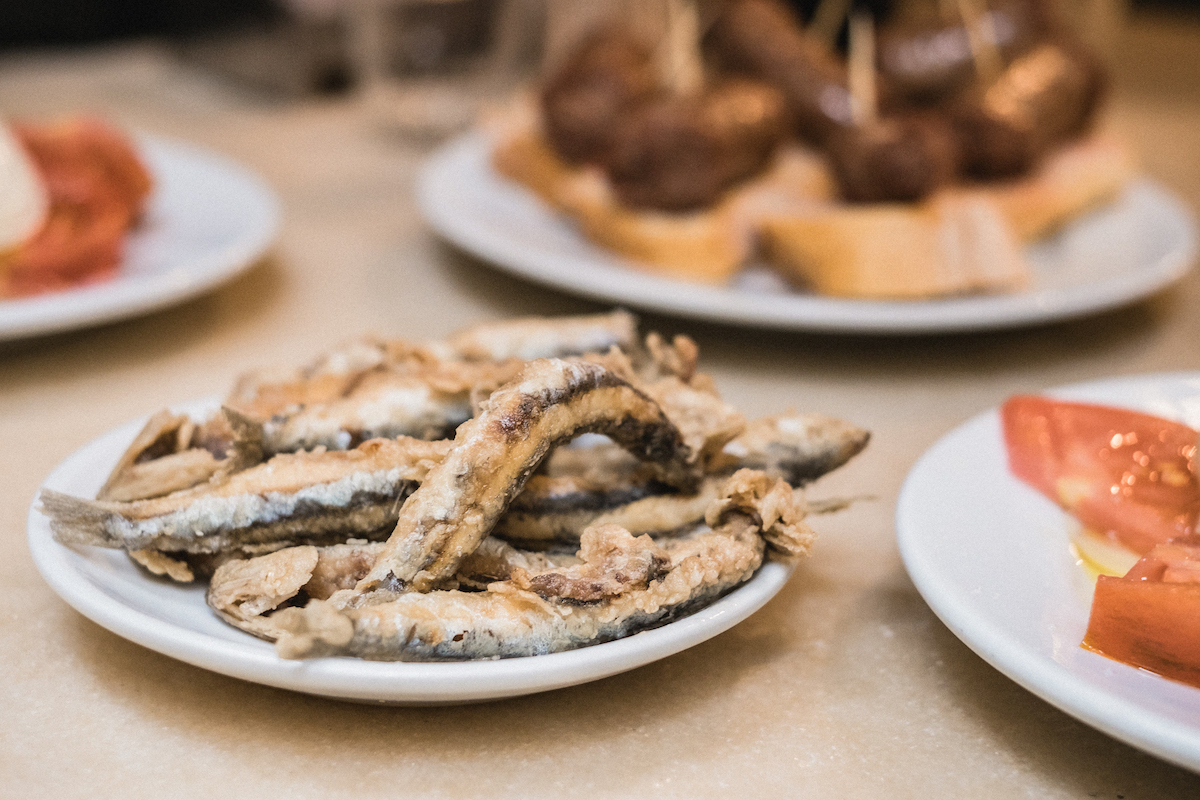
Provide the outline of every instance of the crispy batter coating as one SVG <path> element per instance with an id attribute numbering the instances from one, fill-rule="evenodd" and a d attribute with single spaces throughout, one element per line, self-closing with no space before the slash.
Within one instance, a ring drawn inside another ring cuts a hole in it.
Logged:
<path id="1" fill-rule="evenodd" d="M 220 414 L 203 423 L 167 412 L 153 417 L 121 458 L 96 502 L 44 490 L 39 501 L 59 542 L 123 548 L 145 570 L 183 581 L 212 576 L 207 598 L 214 611 L 231 624 L 276 643 L 279 654 L 290 659 L 341 653 L 385 661 L 508 657 L 553 652 L 617 638 L 666 622 L 712 601 L 752 576 L 768 552 L 786 559 L 806 555 L 815 536 L 803 519 L 810 509 L 798 486 L 843 464 L 866 445 L 866 431 L 821 415 L 788 413 L 750 422 L 721 399 L 711 378 L 697 370 L 697 347 L 689 338 L 651 335 L 639 344 L 632 316 L 617 312 L 565 321 L 525 320 L 469 328 L 443 342 L 419 344 L 370 338 L 351 343 L 296 372 L 243 378 Z M 524 362 L 532 354 L 572 355 Z M 369 438 L 402 429 L 418 434 Z"/>
<path id="2" fill-rule="evenodd" d="M 518 380 L 491 395 L 482 413 L 459 428 L 454 449 L 407 501 L 385 551 L 359 590 L 424 591 L 453 575 L 461 559 L 478 545 L 552 448 L 585 432 L 602 432 L 646 462 L 655 464 L 664 482 L 691 488 L 699 479 L 695 456 L 657 403 L 600 364 L 547 359 L 532 362 Z"/>
<path id="3" fill-rule="evenodd" d="M 815 536 L 803 521 L 804 509 L 786 484 L 749 470 L 732 476 L 710 516 L 721 521 L 717 528 L 658 542 L 611 525 L 590 528 L 584 535 L 580 564 L 541 571 L 513 570 L 513 578 L 491 584 L 484 592 L 445 591 L 413 592 L 397 596 L 365 597 L 353 591 L 336 593 L 324 601 L 312 601 L 304 608 L 285 608 L 269 618 L 278 633 L 277 651 L 288 658 L 343 654 L 379 660 L 432 660 L 522 656 L 553 652 L 619 638 L 658 624 L 703 603 L 707 603 L 750 577 L 762 562 L 766 546 L 792 557 L 807 553 Z"/>
<path id="4" fill-rule="evenodd" d="M 376 532 L 398 513 L 396 506 L 452 447 L 449 441 L 429 442 L 403 437 L 394 440 L 374 439 L 351 451 L 284 454 L 220 480 L 157 498 L 130 502 L 88 501 L 44 489 L 39 500 L 56 538 L 63 543 L 97 545 L 135 550 L 152 549 L 168 552 L 211 553 L 270 543 L 276 546 L 315 540 L 326 534 L 357 536 Z"/>

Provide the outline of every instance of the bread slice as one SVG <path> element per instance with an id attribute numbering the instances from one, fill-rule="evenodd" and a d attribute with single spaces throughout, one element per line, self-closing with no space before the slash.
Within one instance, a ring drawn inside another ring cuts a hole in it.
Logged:
<path id="1" fill-rule="evenodd" d="M 1032 174 L 1021 179 L 982 188 L 993 196 L 1002 213 L 1022 240 L 1029 242 L 1051 234 L 1067 223 L 1090 210 L 1114 199 L 1133 176 L 1136 169 L 1136 161 L 1128 147 L 1112 136 L 1096 135 L 1070 143 L 1058 150 Z"/>
<path id="2" fill-rule="evenodd" d="M 1020 243 L 994 203 L 972 192 L 947 191 L 919 204 L 892 203 L 827 206 L 802 215 L 768 218 L 763 225 L 763 240 L 766 257 L 792 281 L 823 295 L 888 299 L 913 299 L 976 291 L 1020 288 L 1027 282 L 1027 271 L 1020 250 Z"/>
<path id="3" fill-rule="evenodd" d="M 732 190 L 713 207 L 692 212 L 680 213 L 631 208 L 619 202 L 602 170 L 592 167 L 574 167 L 561 160 L 534 126 L 499 132 L 493 155 L 493 166 L 501 174 L 529 188 L 554 209 L 573 218 L 587 238 L 629 259 L 634 267 L 688 280 L 717 284 L 726 282 L 749 260 L 755 250 L 758 221 L 765 213 L 799 209 L 814 203 L 829 201 L 834 187 L 819 157 L 801 148 L 785 148 L 766 173 Z"/>
<path id="4" fill-rule="evenodd" d="M 810 209 L 798 214 L 769 215 L 763 222 L 762 237 L 767 259 L 792 281 L 822 294 L 847 297 L 890 299 L 914 299 L 984 291 L 1013 291 L 1028 285 L 1029 277 L 1022 251 L 1023 244 L 1043 236 L 1118 193 L 1133 172 L 1132 160 L 1125 148 L 1111 139 L 1089 138 L 1060 149 L 1031 175 L 1010 182 L 959 186 L 943 190 L 921 203 L 837 204 Z"/>

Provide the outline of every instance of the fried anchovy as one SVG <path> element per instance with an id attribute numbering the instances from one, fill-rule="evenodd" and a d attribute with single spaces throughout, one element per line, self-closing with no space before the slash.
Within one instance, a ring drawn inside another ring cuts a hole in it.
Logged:
<path id="1" fill-rule="evenodd" d="M 841 420 L 817 414 L 786 414 L 761 418 L 748 424 L 742 434 L 727 444 L 719 456 L 709 461 L 710 474 L 697 493 L 683 493 L 646 477 L 640 465 L 619 448 L 604 443 L 588 448 L 561 448 L 551 457 L 549 475 L 535 475 L 499 520 L 492 534 L 528 546 L 577 541 L 579 531 L 593 524 L 616 523 L 636 533 L 667 533 L 698 522 L 724 478 L 741 467 L 755 469 L 799 487 L 841 466 L 865 447 L 869 433 Z"/>
<path id="2" fill-rule="evenodd" d="M 707 517 L 715 527 L 690 536 L 656 542 L 647 535 L 636 537 L 615 525 L 594 526 L 583 534 L 579 564 L 532 571 L 515 568 L 509 580 L 492 583 L 483 592 L 441 591 L 402 594 L 376 602 L 352 590 L 334 593 L 328 600 L 314 600 L 303 608 L 283 608 L 259 626 L 258 635 L 277 635 L 277 652 L 286 659 L 348 654 L 374 660 L 454 660 L 538 655 L 616 639 L 660 624 L 705 605 L 751 577 L 761 563 L 767 546 L 793 557 L 807 553 L 815 534 L 803 523 L 804 509 L 792 503 L 792 487 L 749 470 L 733 475 L 721 499 L 713 503 Z M 279 605 L 269 585 L 256 594 L 252 579 L 240 588 L 242 610 Z"/>
<path id="3" fill-rule="evenodd" d="M 442 460 L 453 444 L 448 441 L 428 442 L 403 437 L 395 440 L 374 439 L 351 451 L 286 454 L 218 481 L 157 498 L 130 502 L 87 501 L 46 489 L 40 495 L 41 511 L 49 517 L 54 536 L 63 543 L 182 553 L 252 552 L 257 547 L 319 541 L 328 536 L 348 537 L 379 533 L 397 518 L 397 508 L 436 463 Z"/>
<path id="4" fill-rule="evenodd" d="M 550 450 L 584 432 L 603 433 L 658 470 L 660 480 L 690 489 L 700 478 L 694 455 L 658 404 L 604 367 L 593 363 L 545 359 L 530 363 L 520 378 L 491 395 L 480 414 L 459 428 L 453 450 L 406 502 L 388 546 L 360 587 L 363 591 L 383 587 L 391 591 L 424 590 L 453 575 L 461 559 L 478 545 Z"/>
<path id="5" fill-rule="evenodd" d="M 725 477 L 706 477 L 695 492 L 680 492 L 657 481 L 647 481 L 601 490 L 578 486 L 572 479 L 540 479 L 536 476 L 497 521 L 491 535 L 528 547 L 546 546 L 553 542 L 577 543 L 581 531 L 592 525 L 615 524 L 635 533 L 665 534 L 687 527 L 702 519 L 706 508 L 714 500 Z"/>
<path id="6" fill-rule="evenodd" d="M 351 376 L 325 367 L 295 384 L 253 384 L 243 380 L 227 402 L 247 413 L 264 417 L 264 447 L 268 453 L 288 452 L 320 446 L 342 450 L 368 438 L 406 435 L 429 439 L 448 437 L 474 413 L 474 404 L 517 375 L 527 359 L 589 352 L 632 342 L 634 319 L 620 312 L 608 315 L 557 320 L 519 320 L 472 328 L 451 337 L 442 347 L 408 349 L 402 358 L 381 356 L 377 364 L 360 354 L 344 360 L 351 365 L 371 364 Z M 444 359 L 432 355 L 435 350 L 446 351 Z M 384 346 L 399 350 L 398 343 Z"/>
<path id="7" fill-rule="evenodd" d="M 556 318 L 524 318 L 477 325 L 451 334 L 439 348 L 445 356 L 468 360 L 499 361 L 509 359 L 534 360 L 540 358 L 561 358 L 595 352 L 605 352 L 614 347 L 629 351 L 637 346 L 637 320 L 632 314 L 620 310 L 605 314 Z"/>
<path id="8" fill-rule="evenodd" d="M 151 417 L 122 456 L 97 495 L 97 500 L 130 501 L 159 497 L 209 481 L 216 481 L 261 462 L 263 458 L 262 426 L 230 408 L 223 407 L 220 413 L 199 425 L 187 416 L 163 411 Z"/>
<path id="9" fill-rule="evenodd" d="M 726 445 L 720 455 L 710 464 L 710 468 L 717 471 L 744 468 L 758 469 L 782 478 L 794 486 L 801 486 L 826 474 L 843 465 L 865 448 L 870 438 L 869 432 L 840 419 L 813 413 L 790 413 L 760 418 L 750 423 L 742 433 Z"/>
<path id="10" fill-rule="evenodd" d="M 610 314 L 556 318 L 529 318 L 472 326 L 451 334 L 445 341 L 418 343 L 370 337 L 348 343 L 298 370 L 252 372 L 242 376 L 225 403 L 259 419 L 292 413 L 301 408 L 332 403 L 350 396 L 372 372 L 427 382 L 437 394 L 464 395 L 481 381 L 480 371 L 493 364 L 603 352 L 613 347 L 628 349 L 636 347 L 636 318 L 619 310 Z M 429 423 L 421 420 L 433 412 L 423 406 L 438 399 L 414 400 L 420 413 L 413 429 Z M 400 429 L 405 423 L 396 422 L 396 430 L 407 435 L 413 434 Z"/>
<path id="11" fill-rule="evenodd" d="M 534 475 L 496 524 L 492 534 L 525 546 L 545 547 L 555 542 L 577 544 L 580 531 L 592 524 L 616 523 L 636 533 L 662 533 L 683 529 L 699 520 L 722 478 L 709 476 L 696 493 L 683 493 L 651 477 L 635 458 L 607 440 L 589 448 L 559 448 L 550 462 L 554 475 Z M 353 502 L 323 517 L 312 502 L 291 505 L 291 524 L 285 518 L 285 504 L 274 503 L 273 534 L 263 521 L 225 535 L 205 539 L 205 550 L 178 547 L 178 542 L 129 537 L 115 543 L 105 531 L 144 532 L 157 523 L 134 524 L 157 515 L 168 525 L 188 518 L 183 509 L 193 501 L 222 496 L 210 486 L 151 504 L 92 504 L 85 501 L 51 501 L 63 536 L 86 543 L 128 547 L 133 558 L 153 572 L 184 581 L 207 575 L 227 557 L 267 551 L 297 541 L 332 543 L 355 537 L 384 538 L 396 526 L 400 503 L 390 495 L 368 506 Z M 788 415 L 751 422 L 745 434 L 726 446 L 726 454 L 738 453 L 722 466 L 724 474 L 740 466 L 766 467 L 765 471 L 794 483 L 841 464 L 865 444 L 866 433 L 840 421 L 814 415 Z M 295 470 L 337 460 L 311 457 L 273 460 L 274 484 L 258 484 L 263 469 L 225 487 L 224 508 L 231 514 L 257 501 L 231 500 L 228 492 L 283 491 L 288 472 L 275 470 L 290 464 L 295 479 L 288 491 L 300 489 L 304 479 Z M 404 449 L 432 464 L 449 451 L 450 442 L 433 445 L 408 443 Z M 312 485 L 338 480 L 338 473 L 312 473 Z M 159 423 L 150 422 L 143 433 L 174 429 Z M 366 469 L 366 463 L 346 462 L 351 470 Z M 135 441 L 129 452 L 144 450 L 146 442 Z M 394 446 L 378 451 L 381 462 Z"/>
<path id="12" fill-rule="evenodd" d="M 384 546 L 384 542 L 352 542 L 323 547 L 295 546 L 254 558 L 228 560 L 215 571 L 206 594 L 207 604 L 229 623 L 263 638 L 274 640 L 282 632 L 275 627 L 269 612 L 281 607 L 312 599 L 325 600 L 337 592 L 353 588 L 367 573 Z M 482 590 L 492 583 L 509 579 L 520 569 L 525 575 L 536 574 L 581 563 L 577 556 L 523 551 L 490 537 L 463 561 L 455 578 L 459 585 Z"/>
<path id="13" fill-rule="evenodd" d="M 704 453 L 716 449 L 745 423 L 739 414 L 710 391 L 696 391 L 684 381 L 695 376 L 696 345 L 682 336 L 669 345 L 656 335 L 648 335 L 645 349 L 638 348 L 635 336 L 636 320 L 624 311 L 605 315 L 556 319 L 528 319 L 477 326 L 454 334 L 445 342 L 424 345 L 368 340 L 351 345 L 285 378 L 273 380 L 255 375 L 243 377 L 225 403 L 245 414 L 264 420 L 264 450 L 269 454 L 314 448 L 345 449 L 369 438 L 407 436 L 429 439 L 448 437 L 476 411 L 479 402 L 518 374 L 526 358 L 548 355 L 589 354 L 612 368 L 619 361 L 619 374 L 638 385 L 666 408 L 692 448 Z M 640 359 L 640 377 L 626 354 L 610 348 L 626 348 Z"/>
<path id="14" fill-rule="evenodd" d="M 369 438 L 393 438 L 401 435 L 424 439 L 446 439 L 461 424 L 473 415 L 468 391 L 449 393 L 439 391 L 418 378 L 402 374 L 373 375 L 347 396 L 324 404 L 304 406 L 273 416 L 264 422 L 264 444 L 269 453 L 277 453 L 308 449 L 323 446 L 330 449 L 345 449 Z"/>
<path id="15" fill-rule="evenodd" d="M 600 364 L 629 382 L 657 402 L 680 431 L 689 447 L 698 454 L 697 458 L 702 463 L 706 462 L 728 442 L 744 430 L 746 418 L 735 408 L 721 399 L 709 377 L 695 372 L 695 345 L 685 337 L 677 337 L 675 345 L 667 346 L 653 334 L 647 337 L 649 360 L 638 368 L 624 351 L 613 350 L 606 353 L 586 356 L 586 360 Z"/>

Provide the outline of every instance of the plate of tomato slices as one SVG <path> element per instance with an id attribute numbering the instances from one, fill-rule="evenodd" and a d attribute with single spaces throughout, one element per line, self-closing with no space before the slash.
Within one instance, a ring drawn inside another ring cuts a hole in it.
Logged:
<path id="1" fill-rule="evenodd" d="M 0 299 L 0 340 L 20 338 L 89 326 L 149 312 L 192 298 L 238 275 L 257 261 L 276 237 L 281 213 L 276 195 L 264 181 L 248 169 L 219 154 L 175 140 L 142 134 L 133 137 L 134 146 L 153 184 L 138 222 L 125 236 L 116 272 L 107 271 L 98 279 L 30 296 Z"/>
<path id="2" fill-rule="evenodd" d="M 1200 373 L 1172 373 L 1109 379 L 1052 389 L 1042 397 L 1019 397 L 973 418 L 938 441 L 915 463 L 902 488 L 896 511 L 898 545 L 910 577 L 932 610 L 964 643 L 1005 675 L 1074 717 L 1125 742 L 1186 768 L 1200 769 L 1200 622 L 1180 623 L 1200 617 L 1200 541 L 1194 535 L 1200 499 L 1196 475 L 1196 429 L 1200 427 Z"/>

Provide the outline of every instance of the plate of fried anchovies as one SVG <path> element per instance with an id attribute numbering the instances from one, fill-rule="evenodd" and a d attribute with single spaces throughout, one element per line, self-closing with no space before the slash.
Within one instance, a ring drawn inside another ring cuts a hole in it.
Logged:
<path id="1" fill-rule="evenodd" d="M 290 373 L 272 370 L 244 375 L 226 396 L 189 404 L 122 425 L 75 452 L 46 479 L 30 511 L 28 537 L 36 565 L 51 587 L 83 615 L 131 641 L 206 669 L 264 684 L 343 699 L 413 704 L 475 701 L 532 693 L 589 681 L 641 666 L 716 636 L 751 615 L 783 587 L 816 538 L 806 518 L 840 504 L 809 502 L 803 487 L 862 451 L 868 432 L 823 414 L 791 412 L 750 420 L 720 398 L 710 377 L 697 370 L 697 347 L 686 337 L 639 336 L 633 316 L 620 311 L 602 315 L 480 324 L 433 343 L 369 338 L 352 341 Z"/>

